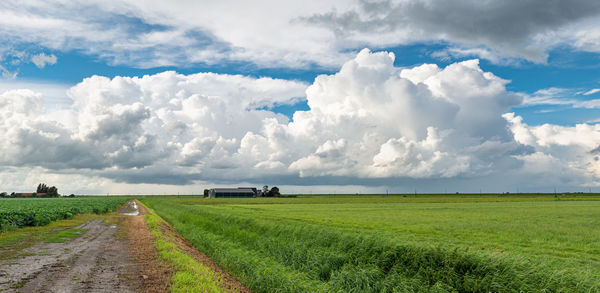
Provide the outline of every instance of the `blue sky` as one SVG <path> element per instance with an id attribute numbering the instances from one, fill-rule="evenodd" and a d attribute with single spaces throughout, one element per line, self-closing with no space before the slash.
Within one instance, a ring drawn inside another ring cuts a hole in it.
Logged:
<path id="1" fill-rule="evenodd" d="M 74 192 L 98 193 L 149 190 L 189 192 L 203 186 L 274 183 L 295 191 L 361 188 L 367 190 L 431 188 L 434 192 L 447 185 L 459 191 L 499 190 L 541 190 L 549 179 L 563 189 L 594 189 L 600 170 L 595 151 L 598 146 L 600 110 L 600 5 L 595 1 L 546 2 L 542 1 L 508 1 L 495 5 L 474 0 L 440 1 L 431 6 L 420 0 L 402 2 L 337 0 L 314 3 L 265 1 L 229 4 L 219 2 L 177 3 L 111 0 L 62 3 L 51 1 L 8 1 L 0 5 L 0 94 L 0 135 L 13 146 L 2 149 L 0 183 L 8 189 L 20 190 L 40 180 L 81 183 L 67 187 Z"/>

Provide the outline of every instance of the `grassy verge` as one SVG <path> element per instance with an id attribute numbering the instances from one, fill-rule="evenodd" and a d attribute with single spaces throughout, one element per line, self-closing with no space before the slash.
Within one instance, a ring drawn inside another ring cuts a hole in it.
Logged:
<path id="1" fill-rule="evenodd" d="M 175 271 L 171 279 L 171 285 L 170 290 L 173 292 L 225 292 L 220 285 L 221 281 L 220 276 L 207 266 L 198 262 L 192 257 L 183 252 L 174 241 L 174 237 L 168 234 L 171 232 L 161 228 L 167 224 L 155 212 L 148 208 L 150 214 L 144 216 L 153 236 L 155 237 L 155 245 L 161 258 L 165 260 L 173 267 Z"/>
<path id="2" fill-rule="evenodd" d="M 81 214 L 75 216 L 71 219 L 56 221 L 45 226 L 35 227 L 27 227 L 11 231 L 1 232 L 0 235 L 0 259 L 10 259 L 20 256 L 18 252 L 24 249 L 35 245 L 42 242 L 49 242 L 58 241 L 65 238 L 60 236 L 74 236 L 71 234 L 78 234 L 74 231 L 69 229 L 99 218 L 103 216 L 99 215 L 93 214 Z"/>

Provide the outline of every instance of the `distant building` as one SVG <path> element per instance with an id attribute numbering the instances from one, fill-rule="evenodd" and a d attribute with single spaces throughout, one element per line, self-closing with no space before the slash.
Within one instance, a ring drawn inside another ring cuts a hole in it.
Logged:
<path id="1" fill-rule="evenodd" d="M 255 197 L 257 194 L 257 189 L 250 187 L 239 187 L 237 188 L 214 188 L 209 190 L 208 198 L 242 198 Z"/>
<path id="2" fill-rule="evenodd" d="M 14 196 L 17 197 L 31 197 L 36 196 L 34 197 L 39 197 L 47 195 L 47 193 L 15 193 Z"/>

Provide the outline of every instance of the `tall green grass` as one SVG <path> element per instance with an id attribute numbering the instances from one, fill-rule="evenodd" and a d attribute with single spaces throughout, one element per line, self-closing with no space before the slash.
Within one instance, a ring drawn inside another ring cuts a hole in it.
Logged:
<path id="1" fill-rule="evenodd" d="M 360 204 L 344 204 L 343 200 L 331 205 L 289 205 L 298 201 L 290 199 L 287 204 L 269 205 L 247 205 L 235 200 L 229 201 L 230 205 L 201 205 L 206 201 L 146 199 L 146 203 L 173 225 L 175 229 L 223 267 L 239 278 L 251 289 L 258 292 L 520 292 L 594 292 L 600 290 L 600 284 L 595 273 L 599 271 L 597 262 L 585 263 L 581 269 L 562 267 L 555 258 L 545 262 L 544 258 L 517 247 L 518 240 L 511 243 L 517 253 L 507 253 L 479 249 L 475 242 L 477 238 L 456 240 L 456 226 L 433 225 L 434 220 L 421 219 L 422 229 L 438 236 L 424 239 L 409 237 L 410 230 L 398 230 L 402 223 L 383 225 L 370 223 L 368 217 L 380 222 L 387 215 L 390 220 L 398 219 L 397 213 L 412 213 L 401 206 L 380 205 L 377 200 Z M 464 206 L 438 204 L 441 206 L 424 206 L 430 210 L 423 213 L 435 216 L 441 221 L 452 220 L 453 211 Z M 478 221 L 484 226 L 496 227 L 486 219 L 494 214 L 465 213 L 471 221 Z M 513 213 L 527 212 L 530 203 L 517 203 Z M 595 246 L 583 245 L 585 252 L 594 252 Z M 447 234 L 445 239 L 433 230 L 441 230 Z M 470 203 L 472 209 L 477 209 L 477 205 L 485 205 L 481 203 Z M 412 212 L 415 217 L 424 211 Z M 419 205 L 415 203 L 413 208 L 419 210 Z M 509 238 L 519 237 L 510 233 Z M 415 227 L 419 221 L 409 224 Z M 465 220 L 456 219 L 460 224 Z"/>
<path id="2" fill-rule="evenodd" d="M 147 224 L 155 238 L 155 245 L 161 258 L 167 261 L 174 269 L 174 273 L 170 281 L 169 292 L 209 292 L 213 293 L 226 292 L 220 286 L 221 281 L 219 276 L 210 268 L 203 264 L 198 262 L 181 250 L 165 233 L 160 226 L 164 221 L 151 210 L 150 213 L 144 216 Z"/>

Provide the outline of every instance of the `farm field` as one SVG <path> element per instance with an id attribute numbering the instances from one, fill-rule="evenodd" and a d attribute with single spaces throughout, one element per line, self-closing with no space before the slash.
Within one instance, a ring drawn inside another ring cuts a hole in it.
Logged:
<path id="1" fill-rule="evenodd" d="M 431 292 L 495 292 L 526 291 L 593 292 L 600 290 L 600 202 L 599 195 L 568 195 L 561 197 L 529 194 L 504 196 L 492 195 L 445 195 L 393 196 L 321 196 L 289 198 L 222 199 L 182 198 L 145 198 L 141 201 L 171 224 L 179 233 L 252 290 L 258 292 Z"/>
<path id="2" fill-rule="evenodd" d="M 29 226 L 42 226 L 54 221 L 64 219 L 69 219 L 78 214 L 92 213 L 101 214 L 113 211 L 119 206 L 125 203 L 130 198 L 122 197 L 112 197 L 108 198 L 102 197 L 79 197 L 77 198 L 5 198 L 0 201 L 0 231 L 2 231 Z"/>

